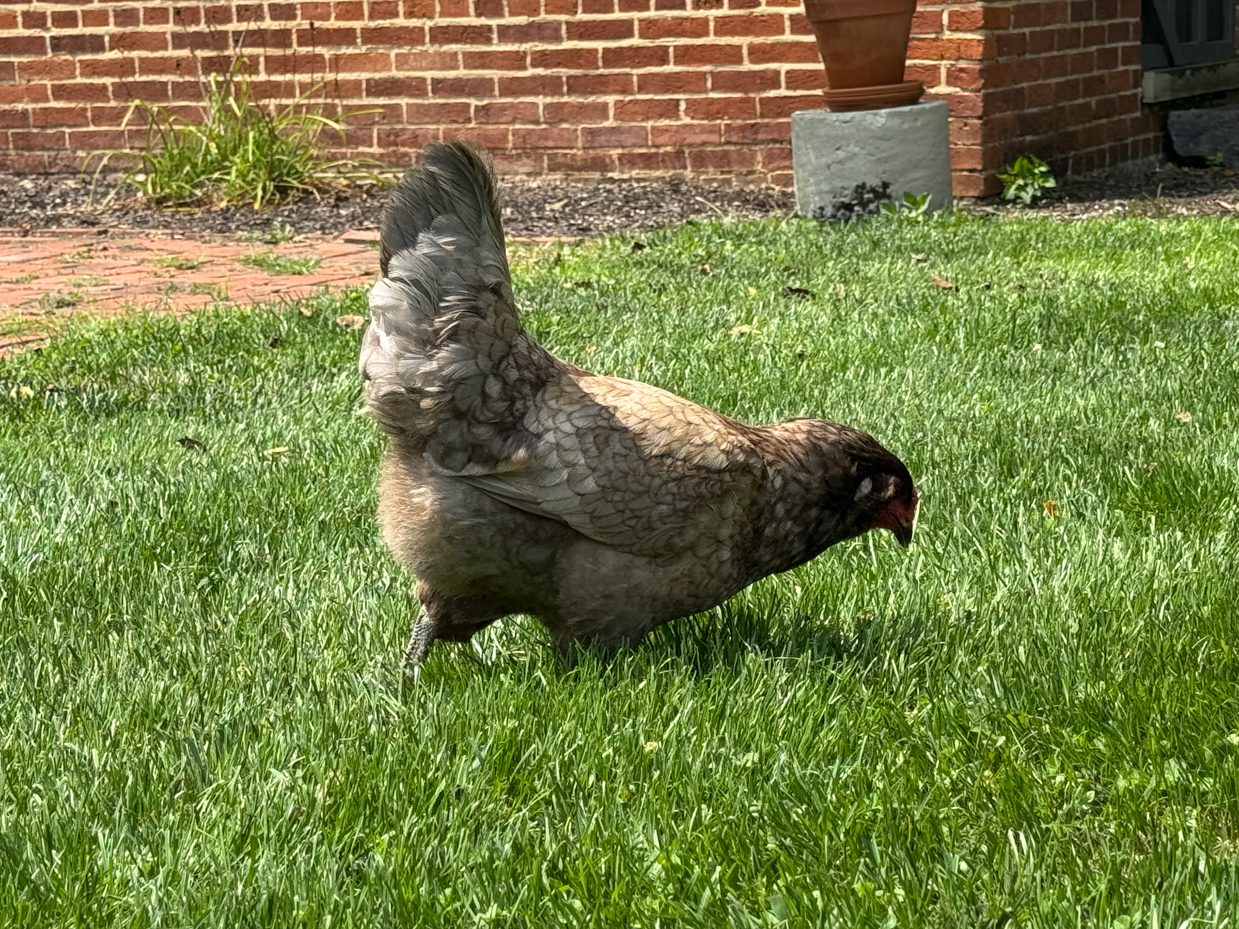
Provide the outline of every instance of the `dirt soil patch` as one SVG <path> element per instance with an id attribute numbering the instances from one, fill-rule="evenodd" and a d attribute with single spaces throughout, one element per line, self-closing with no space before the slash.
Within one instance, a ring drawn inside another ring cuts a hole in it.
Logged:
<path id="1" fill-rule="evenodd" d="M 270 210 L 231 208 L 202 211 L 170 211 L 150 209 L 138 198 L 119 195 L 106 205 L 99 205 L 114 188 L 115 182 L 95 184 L 87 175 L 26 177 L 0 175 L 0 226 L 27 231 L 54 228 L 116 228 L 173 229 L 180 232 L 230 233 L 286 227 L 296 234 L 337 235 L 349 230 L 376 228 L 391 185 L 370 185 L 302 197 Z M 730 187 L 707 184 L 606 179 L 590 183 L 538 183 L 506 178 L 502 183 L 505 231 L 511 236 L 587 236 L 626 231 L 643 231 L 688 220 L 723 217 L 752 218 L 790 214 L 796 205 L 793 191 L 774 187 Z"/>
<path id="2" fill-rule="evenodd" d="M 149 208 L 138 197 L 118 196 L 105 206 L 99 203 L 114 189 L 115 181 L 95 183 L 89 175 L 35 176 L 0 176 L 0 226 L 24 232 L 60 228 L 126 228 L 172 230 L 183 233 L 229 233 L 285 228 L 294 234 L 336 236 L 348 230 L 375 229 L 392 187 L 374 184 L 301 197 L 268 211 L 236 208 L 202 211 L 168 211 Z M 738 187 L 686 182 L 609 179 L 571 182 L 537 182 L 508 177 L 502 181 L 505 230 L 512 236 L 587 236 L 626 231 L 643 231 L 693 219 L 788 216 L 795 211 L 795 192 L 774 186 Z M 1219 168 L 1184 168 L 1168 165 L 1154 171 L 1119 168 L 1082 178 L 1066 179 L 1031 211 L 1060 217 L 1228 215 L 1239 213 L 1239 175 Z M 961 208 L 983 212 L 1023 212 L 1027 209 L 995 199 L 959 202 Z"/>

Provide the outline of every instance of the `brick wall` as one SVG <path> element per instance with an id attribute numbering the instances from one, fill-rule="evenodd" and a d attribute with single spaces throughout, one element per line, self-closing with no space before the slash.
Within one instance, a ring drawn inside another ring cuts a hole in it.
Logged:
<path id="1" fill-rule="evenodd" d="M 798 0 L 261 0 L 252 3 L 130 2 L 123 0 L 3 0 L 0 17 L 0 168 L 35 172 L 77 169 L 83 152 L 141 142 L 141 130 L 119 128 L 133 99 L 189 107 L 200 95 L 199 74 L 226 69 L 234 53 L 246 55 L 260 96 L 285 101 L 324 78 L 347 107 L 378 107 L 380 113 L 355 122 L 347 140 L 351 150 L 403 165 L 427 141 L 467 138 L 494 150 L 504 171 L 532 173 L 685 174 L 790 182 L 790 112 L 820 106 L 824 73 Z M 911 71 L 952 103 L 964 172 L 976 146 L 976 67 L 954 59 L 978 60 L 984 41 L 975 34 L 981 2 L 925 3 L 918 14 Z"/>
<path id="2" fill-rule="evenodd" d="M 536 174 L 686 175 L 790 183 L 790 112 L 820 106 L 825 76 L 798 0 L 258 0 L 246 3 L 150 0 L 0 0 L 0 169 L 30 172 L 77 170 L 86 152 L 142 143 L 140 127 L 119 128 L 130 103 L 138 97 L 192 114 L 203 74 L 225 70 L 235 55 L 244 55 L 261 99 L 286 101 L 326 78 L 329 99 L 379 112 L 355 121 L 346 141 L 351 152 L 405 165 L 418 148 L 436 139 L 466 138 L 493 149 L 503 171 Z M 1160 150 L 1159 125 L 1139 104 L 1139 0 L 922 0 L 914 21 L 907 76 L 925 81 L 929 97 L 950 104 L 956 192 L 965 196 L 995 191 L 994 171 L 1027 150 L 1075 173 Z"/>

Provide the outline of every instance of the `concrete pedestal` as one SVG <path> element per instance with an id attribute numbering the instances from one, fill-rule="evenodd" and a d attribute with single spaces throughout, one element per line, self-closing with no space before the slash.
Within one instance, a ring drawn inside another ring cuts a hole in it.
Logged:
<path id="1" fill-rule="evenodd" d="M 952 202 L 948 109 L 946 102 L 936 101 L 895 108 L 849 112 L 832 112 L 824 109 L 798 112 L 791 116 L 793 165 L 799 213 L 820 218 L 847 218 L 849 213 L 864 212 L 855 208 L 858 201 L 872 201 L 872 194 L 886 183 L 891 200 L 901 201 L 905 192 L 917 195 L 931 193 L 930 210 L 946 209 Z"/>

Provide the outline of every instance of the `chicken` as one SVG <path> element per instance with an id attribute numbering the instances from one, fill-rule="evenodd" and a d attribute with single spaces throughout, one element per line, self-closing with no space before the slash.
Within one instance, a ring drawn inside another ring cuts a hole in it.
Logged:
<path id="1" fill-rule="evenodd" d="M 379 480 L 381 535 L 398 560 L 417 578 L 420 607 L 404 658 L 411 674 L 435 640 L 464 641 L 503 615 L 528 614 L 544 622 L 560 649 L 593 642 L 609 648 L 636 642 L 663 622 L 712 608 L 761 578 L 796 567 L 841 541 L 876 528 L 890 529 L 905 548 L 911 541 L 918 496 L 907 467 L 865 432 L 823 420 L 796 419 L 768 426 L 749 426 L 646 383 L 591 374 L 548 353 L 523 330 L 514 304 L 490 158 L 462 143 L 431 145 L 398 187 L 381 223 L 381 277 L 370 294 L 371 320 L 359 355 L 367 410 L 391 437 Z"/>

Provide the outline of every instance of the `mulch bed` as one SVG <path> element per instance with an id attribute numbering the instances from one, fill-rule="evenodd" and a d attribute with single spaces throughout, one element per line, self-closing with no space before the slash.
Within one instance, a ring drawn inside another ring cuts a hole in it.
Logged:
<path id="1" fill-rule="evenodd" d="M 263 212 L 241 207 L 201 211 L 171 211 L 151 209 L 136 198 L 117 196 L 106 208 L 98 205 L 114 187 L 114 182 L 93 187 L 90 176 L 0 177 L 0 227 L 15 227 L 35 231 L 48 228 L 93 227 L 173 228 L 183 232 L 216 233 L 264 231 L 280 224 L 297 234 L 338 234 L 348 230 L 375 228 L 392 187 L 385 185 L 361 186 L 302 197 Z M 790 214 L 796 206 L 793 191 L 772 187 L 737 187 L 670 181 L 599 180 L 594 182 L 544 183 L 505 179 L 502 184 L 505 232 L 514 236 L 589 236 L 622 231 L 643 231 L 690 220 L 720 217 L 751 218 Z"/>
<path id="2" fill-rule="evenodd" d="M 380 185 L 362 186 L 301 198 L 267 211 L 237 208 L 202 211 L 166 211 L 148 208 L 137 198 L 118 196 L 106 207 L 98 204 L 113 188 L 106 181 L 94 187 L 90 175 L 37 177 L 0 175 L 0 226 L 32 231 L 69 227 L 172 229 L 192 233 L 225 233 L 269 230 L 276 224 L 289 227 L 293 233 L 335 235 L 347 230 L 374 228 L 391 188 Z M 784 188 L 725 186 L 679 181 L 598 180 L 567 183 L 508 179 L 503 182 L 505 231 L 514 236 L 589 236 L 619 231 L 643 231 L 688 220 L 722 217 L 751 218 L 789 215 L 795 211 L 795 192 Z M 1221 169 L 1166 166 L 1159 170 L 1118 169 L 1084 178 L 1067 179 L 1029 212 L 1060 217 L 1239 215 L 1239 176 Z M 961 208 L 990 213 L 1020 212 L 1026 209 L 996 199 L 960 202 Z"/>

